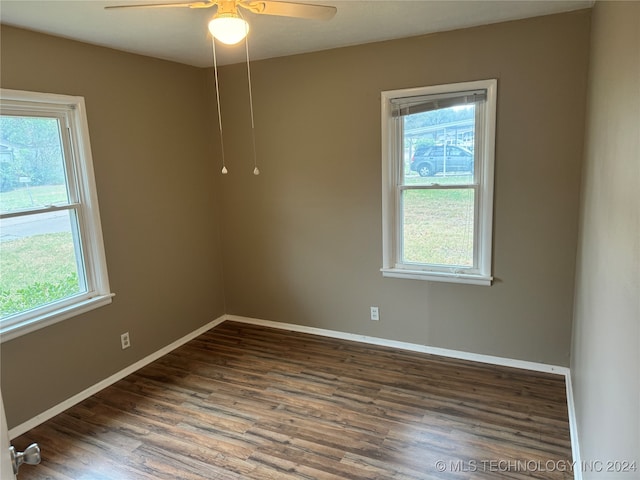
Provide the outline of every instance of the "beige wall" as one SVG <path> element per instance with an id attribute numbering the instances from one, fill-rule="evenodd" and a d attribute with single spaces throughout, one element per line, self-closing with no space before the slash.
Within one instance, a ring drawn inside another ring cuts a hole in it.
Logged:
<path id="1" fill-rule="evenodd" d="M 1 53 L 1 87 L 85 96 L 108 266 L 112 290 L 116 295 L 112 304 L 1 345 L 2 387 L 10 428 L 22 422 L 216 318 L 224 312 L 217 213 L 215 200 L 214 145 L 210 144 L 212 120 L 203 97 L 208 89 L 205 73 L 199 69 L 128 54 L 3 26 Z M 120 347 L 120 333 L 130 331 L 132 347 L 124 352 Z"/>
<path id="2" fill-rule="evenodd" d="M 640 205 L 638 197 L 640 181 L 640 2 L 602 2 L 595 5 L 592 24 L 587 123 L 578 263 L 576 282 L 575 314 L 571 363 L 582 460 L 587 462 L 602 461 L 634 461 L 640 469 Z M 614 478 L 610 473 L 586 470 L 583 478 Z M 619 478 L 640 478 L 637 471 Z"/>
<path id="3" fill-rule="evenodd" d="M 287 322 L 471 352 L 568 366 L 569 356 L 589 34 L 589 10 L 419 37 L 256 62 L 252 64 L 258 159 L 262 174 L 253 178 L 245 66 L 223 67 L 221 91 L 229 174 L 222 179 L 223 205 L 222 223 L 227 313 Z M 382 278 L 380 103 L 380 92 L 385 90 L 491 78 L 498 78 L 498 95 L 495 193 L 494 286 L 487 287 Z M 380 306 L 381 321 L 369 321 L 370 305 Z"/>

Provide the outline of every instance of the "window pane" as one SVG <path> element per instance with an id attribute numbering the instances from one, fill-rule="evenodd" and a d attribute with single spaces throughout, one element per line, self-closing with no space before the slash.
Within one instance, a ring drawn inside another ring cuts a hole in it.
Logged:
<path id="1" fill-rule="evenodd" d="M 31 309 L 86 291 L 84 273 L 76 260 L 76 254 L 73 211 L 58 211 L 4 219 L 0 220 L 0 269 L 2 273 L 0 281 L 0 319 Z"/>
<path id="2" fill-rule="evenodd" d="M 69 200 L 66 186 L 63 150 L 61 143 L 59 119 L 54 118 L 13 116 L 1 115 L 0 120 L 0 211 L 4 213 L 46 206 L 67 204 Z"/>
<path id="3" fill-rule="evenodd" d="M 474 221 L 474 188 L 435 190 L 403 190 L 402 227 L 403 242 L 402 263 L 418 263 L 450 266 L 473 267 Z"/>
<path id="4" fill-rule="evenodd" d="M 475 140 L 475 104 L 440 109 L 403 116 L 403 141 L 404 169 L 403 180 L 405 185 L 462 184 L 470 184 L 474 181 L 473 177 L 475 160 L 474 152 Z"/>

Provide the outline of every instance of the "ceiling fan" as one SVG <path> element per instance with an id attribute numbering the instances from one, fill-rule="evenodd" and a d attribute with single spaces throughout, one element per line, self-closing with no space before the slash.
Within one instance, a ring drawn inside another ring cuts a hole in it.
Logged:
<path id="1" fill-rule="evenodd" d="M 191 1 L 168 3 L 134 4 L 107 6 L 104 9 L 142 8 L 181 8 L 202 9 L 217 7 L 217 11 L 209 25 L 209 30 L 220 41 L 227 44 L 235 44 L 242 40 L 248 33 L 249 25 L 239 12 L 238 8 L 257 14 L 324 20 L 330 20 L 336 13 L 336 7 L 303 3 L 287 2 L 275 0 L 201 0 L 199 1 Z"/>

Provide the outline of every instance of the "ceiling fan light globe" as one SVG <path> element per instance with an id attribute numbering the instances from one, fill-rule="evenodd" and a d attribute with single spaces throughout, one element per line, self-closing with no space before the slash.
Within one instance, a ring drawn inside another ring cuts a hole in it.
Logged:
<path id="1" fill-rule="evenodd" d="M 209 30 L 214 37 L 221 42 L 228 45 L 233 45 L 238 43 L 247 36 L 249 29 L 249 25 L 244 19 L 232 14 L 218 14 L 209 22 L 208 26 Z"/>

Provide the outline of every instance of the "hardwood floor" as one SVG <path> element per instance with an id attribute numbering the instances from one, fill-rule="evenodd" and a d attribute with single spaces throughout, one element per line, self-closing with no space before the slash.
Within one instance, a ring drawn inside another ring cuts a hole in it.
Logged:
<path id="1" fill-rule="evenodd" d="M 559 479 L 573 478 L 564 377 L 494 366 L 230 322 L 226 322 L 13 441 L 19 450 L 36 440 L 42 446 L 42 465 L 21 467 L 19 480 L 289 479 Z"/>

